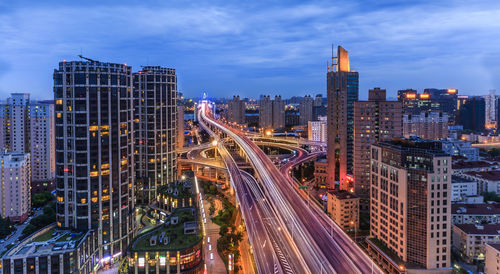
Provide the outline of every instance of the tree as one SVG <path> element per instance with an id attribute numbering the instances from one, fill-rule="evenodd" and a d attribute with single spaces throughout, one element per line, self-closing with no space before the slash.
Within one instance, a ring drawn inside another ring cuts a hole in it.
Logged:
<path id="1" fill-rule="evenodd" d="M 15 230 L 15 229 L 12 222 L 11 222 L 9 218 L 1 218 L 0 216 L 0 239 L 2 239 L 9 235 L 11 232 Z"/>

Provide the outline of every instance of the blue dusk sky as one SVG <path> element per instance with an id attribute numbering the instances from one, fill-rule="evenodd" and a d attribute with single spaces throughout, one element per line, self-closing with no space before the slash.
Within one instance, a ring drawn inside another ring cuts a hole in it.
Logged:
<path id="1" fill-rule="evenodd" d="M 15 92 L 30 92 L 35 99 L 52 99 L 52 73 L 60 60 L 77 60 L 79 54 L 104 62 L 128 63 L 136 71 L 143 65 L 160 65 L 177 69 L 179 88 L 187 97 L 198 96 L 204 91 L 216 97 L 229 97 L 235 94 L 252 97 L 262 94 L 280 94 L 285 96 L 326 93 L 326 62 L 331 58 L 331 45 L 341 45 L 349 51 L 352 68 L 360 73 L 360 98 L 366 98 L 368 89 L 374 87 L 387 88 L 390 97 L 395 97 L 397 89 L 412 88 L 420 90 L 428 87 L 445 88 L 458 88 L 460 94 L 476 95 L 485 94 L 491 89 L 500 89 L 500 1 L 389 1 L 259 1 L 126 1 L 53 1 L 0 0 L 0 100 Z"/>

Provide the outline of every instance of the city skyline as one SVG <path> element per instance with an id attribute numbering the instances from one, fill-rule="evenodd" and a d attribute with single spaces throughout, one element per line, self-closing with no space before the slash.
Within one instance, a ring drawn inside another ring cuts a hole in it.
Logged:
<path id="1" fill-rule="evenodd" d="M 426 88 L 457 88 L 462 95 L 479 95 L 499 87 L 499 81 L 492 78 L 500 69 L 497 64 L 500 54 L 495 46 L 498 38 L 500 4 L 493 1 L 482 1 L 473 7 L 459 1 L 441 1 L 431 4 L 421 1 L 400 5 L 392 1 L 374 4 L 361 1 L 354 3 L 297 2 L 290 4 L 269 3 L 228 4 L 203 2 L 197 5 L 184 3 L 164 5 L 158 2 L 145 4 L 126 2 L 104 5 L 98 2 L 63 4 L 52 8 L 51 3 L 18 2 L 0 4 L 0 36 L 6 37 L 0 45 L 0 79 L 3 83 L 0 94 L 4 98 L 13 92 L 30 92 L 34 99 L 50 99 L 52 95 L 51 76 L 54 64 L 61 60 L 78 60 L 78 53 L 105 62 L 127 63 L 137 72 L 141 65 L 159 65 L 176 68 L 179 73 L 179 91 L 189 97 L 198 96 L 203 90 L 217 97 L 231 98 L 235 93 L 247 98 L 258 94 L 285 95 L 326 94 L 323 75 L 326 71 L 326 62 L 331 56 L 330 44 L 341 45 L 350 49 L 353 69 L 360 72 L 360 99 L 367 99 L 368 89 L 378 86 L 387 90 L 389 98 L 395 98 L 397 89 L 413 88 L 420 91 Z M 27 77 L 31 81 L 19 81 Z"/>

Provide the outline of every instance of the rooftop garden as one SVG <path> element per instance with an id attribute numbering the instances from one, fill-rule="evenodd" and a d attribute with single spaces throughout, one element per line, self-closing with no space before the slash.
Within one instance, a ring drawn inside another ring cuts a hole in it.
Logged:
<path id="1" fill-rule="evenodd" d="M 165 185 L 158 187 L 158 193 L 163 194 L 161 195 L 169 196 L 177 198 L 188 198 L 192 197 L 193 194 L 192 189 L 192 184 L 191 182 L 183 181 L 176 181 L 176 182 Z"/>
<path id="2" fill-rule="evenodd" d="M 198 230 L 198 233 L 194 234 L 184 234 L 184 223 L 197 221 L 196 216 L 192 214 L 193 208 L 181 208 L 176 210 L 166 219 L 165 223 L 158 226 L 152 230 L 137 236 L 134 240 L 130 250 L 135 251 L 169 251 L 180 250 L 191 247 L 202 240 L 201 230 Z M 169 244 L 164 244 L 159 242 L 159 236 L 165 231 L 165 237 L 169 237 Z M 156 245 L 150 245 L 150 240 L 155 235 L 157 239 Z M 176 225 L 171 224 L 173 217 L 177 217 L 178 221 Z"/>

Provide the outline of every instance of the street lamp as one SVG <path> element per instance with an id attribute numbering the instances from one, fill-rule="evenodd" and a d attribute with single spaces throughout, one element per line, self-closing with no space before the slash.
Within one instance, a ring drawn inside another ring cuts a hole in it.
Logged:
<path id="1" fill-rule="evenodd" d="M 218 143 L 217 140 L 213 140 L 211 144 L 213 145 L 211 146 L 217 146 Z"/>

